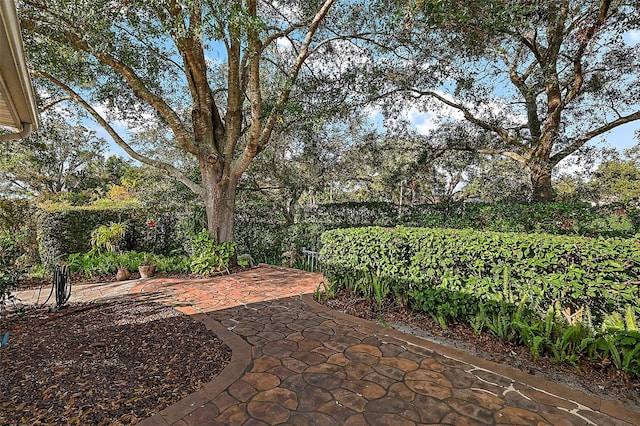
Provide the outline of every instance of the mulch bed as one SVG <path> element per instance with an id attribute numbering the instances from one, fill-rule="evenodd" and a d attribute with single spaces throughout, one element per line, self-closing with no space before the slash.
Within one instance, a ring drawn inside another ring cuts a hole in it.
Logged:
<path id="1" fill-rule="evenodd" d="M 494 362 L 509 365 L 527 373 L 540 376 L 550 381 L 563 384 L 588 394 L 619 403 L 640 412 L 640 380 L 631 378 L 610 365 L 601 365 L 583 362 L 577 368 L 571 365 L 552 363 L 546 356 L 534 361 L 526 347 L 509 343 L 487 332 L 476 335 L 470 326 L 463 324 L 451 324 L 444 330 L 428 315 L 412 311 L 404 307 L 395 305 L 390 301 L 379 310 L 375 304 L 360 297 L 342 292 L 331 299 L 323 298 L 322 302 L 332 309 L 398 329 L 405 332 L 419 336 L 443 345 L 453 347 Z"/>
<path id="2" fill-rule="evenodd" d="M 33 425 L 47 424 L 112 425 L 133 424 L 156 413 L 197 390 L 217 376 L 231 360 L 231 350 L 202 324 L 171 308 L 148 300 L 123 298 L 105 303 L 72 304 L 55 313 L 42 308 L 27 312 L 0 316 L 0 331 L 10 331 L 9 345 L 0 350 L 0 424 Z"/>

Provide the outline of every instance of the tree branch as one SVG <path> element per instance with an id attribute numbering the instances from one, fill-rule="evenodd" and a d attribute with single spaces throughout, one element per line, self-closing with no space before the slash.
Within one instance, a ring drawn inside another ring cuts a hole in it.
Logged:
<path id="1" fill-rule="evenodd" d="M 177 114 L 166 102 L 162 97 L 155 94 L 147 87 L 142 79 L 136 73 L 133 69 L 113 56 L 103 51 L 95 51 L 89 46 L 88 42 L 75 32 L 83 32 L 81 28 L 74 27 L 70 22 L 61 32 L 62 36 L 58 35 L 46 34 L 47 37 L 53 38 L 62 44 L 69 44 L 79 50 L 95 58 L 100 62 L 109 67 L 115 72 L 125 79 L 132 89 L 135 96 L 144 101 L 157 111 L 160 116 L 164 119 L 171 128 L 179 144 L 187 151 L 193 153 L 196 151 L 191 135 L 187 130 Z M 35 33 L 39 33 L 39 26 L 34 22 L 22 20 L 23 28 L 27 28 Z M 56 15 L 48 10 L 43 12 L 56 16 Z"/>
<path id="2" fill-rule="evenodd" d="M 563 108 L 579 94 L 584 81 L 582 59 L 590 42 L 601 27 L 605 25 L 609 9 L 611 5 L 611 0 L 604 0 L 601 5 L 598 15 L 594 22 L 580 38 L 580 43 L 573 57 L 573 66 L 574 84 L 563 100 L 562 107 Z"/>
<path id="3" fill-rule="evenodd" d="M 56 99 L 46 104 L 39 109 L 39 112 L 42 113 L 56 105 L 61 102 L 73 99 L 69 96 L 65 96 L 58 99 Z"/>
<path id="4" fill-rule="evenodd" d="M 165 171 L 182 183 L 197 195 L 203 195 L 204 191 L 202 187 L 189 179 L 179 170 L 170 164 L 143 156 L 134 150 L 96 110 L 84 99 L 70 87 L 53 76 L 47 73 L 40 71 L 32 71 L 33 74 L 50 81 L 68 93 L 70 98 L 84 107 L 90 114 L 107 132 L 120 147 L 129 155 L 133 158 L 141 162 Z"/>
<path id="5" fill-rule="evenodd" d="M 530 152 L 530 148 L 516 140 L 516 138 L 509 134 L 507 130 L 495 124 L 489 123 L 484 120 L 482 120 L 473 115 L 469 109 L 460 104 L 449 100 L 435 92 L 431 91 L 424 91 L 414 88 L 409 90 L 421 96 L 428 96 L 434 98 L 443 103 L 462 112 L 466 120 L 484 129 L 495 133 L 507 144 L 520 148 L 526 152 Z"/>
<path id="6" fill-rule="evenodd" d="M 633 121 L 640 120 L 640 110 L 633 113 L 619 118 L 600 127 L 590 131 L 575 140 L 574 142 L 550 157 L 550 163 L 554 166 L 558 163 L 581 147 L 587 142 L 593 138 L 617 127 Z"/>
<path id="7" fill-rule="evenodd" d="M 282 108 L 289 98 L 293 86 L 301 68 L 309 55 L 309 47 L 322 21 L 325 17 L 336 0 L 325 0 L 325 2 L 315 15 L 311 23 L 296 59 L 289 73 L 289 78 L 275 105 L 270 112 L 265 123 L 264 128 L 256 130 L 261 131 L 259 137 L 250 139 L 241 155 L 234 161 L 233 168 L 233 173 L 239 176 L 249 165 L 252 160 L 257 154 L 268 142 Z"/>
<path id="8" fill-rule="evenodd" d="M 142 44 L 149 50 L 154 52 L 158 56 L 162 58 L 168 62 L 174 64 L 180 71 L 184 72 L 184 68 L 177 62 L 147 42 L 146 40 L 142 39 L 127 28 L 121 25 L 117 24 L 115 26 L 120 30 L 126 33 L 131 37 L 137 40 Z"/>
<path id="9" fill-rule="evenodd" d="M 298 29 L 302 28 L 302 25 L 292 25 L 292 26 L 284 30 L 282 30 L 272 34 L 264 39 L 262 42 L 262 49 L 266 48 L 267 47 L 272 43 L 278 39 L 282 37 L 286 37 L 287 36 L 292 32 Z"/>
<path id="10" fill-rule="evenodd" d="M 522 155 L 509 151 L 489 149 L 478 149 L 470 148 L 469 150 L 485 155 L 497 155 L 507 157 L 512 159 L 518 162 L 522 165 L 526 165 L 528 159 Z"/>

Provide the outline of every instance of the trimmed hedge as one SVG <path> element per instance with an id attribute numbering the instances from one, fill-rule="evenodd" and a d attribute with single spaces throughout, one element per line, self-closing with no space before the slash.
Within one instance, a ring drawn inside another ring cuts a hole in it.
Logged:
<path id="1" fill-rule="evenodd" d="M 331 203 L 318 205 L 304 210 L 302 214 L 301 222 L 318 224 L 322 224 L 334 228 L 338 228 L 360 226 L 392 226 L 402 220 L 397 204 L 382 202 L 345 202 L 343 203 Z"/>
<path id="2" fill-rule="evenodd" d="M 531 234 L 505 233 L 469 230 L 414 228 L 391 228 L 369 227 L 326 231 L 322 236 L 321 259 L 325 275 L 333 285 L 355 288 L 367 288 L 374 280 L 376 286 L 385 288 L 414 308 L 453 319 L 477 314 L 478 302 L 493 301 L 517 305 L 524 300 L 529 308 L 543 316 L 549 308 L 558 306 L 573 312 L 585 306 L 589 307 L 596 321 L 600 321 L 609 313 L 623 310 L 629 304 L 638 309 L 638 288 L 628 283 L 640 277 L 640 240 L 612 238 L 608 239 Z"/>
<path id="3" fill-rule="evenodd" d="M 631 237 L 640 231 L 640 210 L 636 203 L 618 203 L 600 206 L 594 206 L 580 202 L 565 202 L 514 204 L 463 203 L 456 202 L 411 207 L 407 213 L 397 225 L 426 227 L 463 228 L 504 232 L 541 232 L 562 235 L 570 235 L 614 237 Z"/>
<path id="4" fill-rule="evenodd" d="M 388 226 L 400 225 L 405 226 L 463 228 L 512 232 L 543 232 L 558 234 L 631 237 L 640 231 L 640 209 L 637 204 L 629 203 L 593 207 L 585 203 L 507 204 L 466 203 L 456 202 L 403 207 L 402 215 L 398 215 L 398 207 L 391 203 L 361 203 L 352 202 L 321 205 L 302 212 L 296 224 L 287 224 L 274 218 L 272 205 L 256 204 L 238 205 L 234 235 L 239 254 L 250 254 L 257 262 L 278 262 L 284 252 L 305 247 L 315 250 L 321 249 L 320 234 L 330 229 L 369 225 Z M 89 233 L 99 225 L 125 221 L 130 224 L 123 249 L 168 254 L 175 250 L 189 253 L 191 240 L 199 229 L 190 222 L 203 222 L 204 208 L 191 218 L 175 212 L 148 212 L 140 207 L 122 208 L 77 207 L 52 211 L 43 211 L 38 214 L 38 240 L 41 259 L 49 268 L 71 253 L 89 251 Z M 150 231 L 147 222 L 152 217 L 156 226 Z"/>
<path id="5" fill-rule="evenodd" d="M 345 202 L 320 205 L 302 210 L 297 224 L 287 224 L 274 218 L 271 206 L 262 204 L 239 207 L 236 215 L 235 240 L 238 244 L 239 253 L 250 253 L 255 260 L 267 262 L 277 261 L 282 253 L 297 248 L 305 247 L 316 250 L 321 249 L 320 238 L 322 232 L 330 229 L 369 226 L 395 226 L 470 229 L 503 232 L 541 232 L 558 235 L 577 235 L 595 237 L 631 237 L 640 232 L 640 207 L 634 202 L 597 206 L 576 202 L 564 202 L 526 204 L 494 204 L 467 202 L 447 202 L 403 207 L 400 215 L 397 204 L 380 202 Z"/>
<path id="6" fill-rule="evenodd" d="M 592 206 L 586 203 L 576 202 L 563 202 L 516 204 L 468 202 L 446 202 L 402 207 L 389 203 L 362 203 L 351 202 L 327 204 L 308 209 L 304 213 L 301 222 L 322 224 L 328 228 L 339 228 L 359 226 L 401 226 L 451 228 L 461 229 L 468 228 L 504 232 L 541 232 L 554 234 L 617 237 L 631 237 L 640 231 L 640 209 L 637 202 L 619 203 L 600 206 Z"/>
<path id="7" fill-rule="evenodd" d="M 176 224 L 177 220 L 172 213 L 147 213 L 141 208 L 130 207 L 116 208 L 82 207 L 71 207 L 73 208 L 40 211 L 37 216 L 37 232 L 40 257 L 45 267 L 50 268 L 67 259 L 70 254 L 88 252 L 91 248 L 91 231 L 101 225 L 105 225 L 111 222 L 128 222 L 128 228 L 122 249 L 126 250 L 145 251 L 160 254 L 168 254 L 173 250 L 179 250 L 181 246 L 181 240 L 176 231 Z M 154 226 L 152 230 L 147 222 L 148 218 L 154 219 Z"/>

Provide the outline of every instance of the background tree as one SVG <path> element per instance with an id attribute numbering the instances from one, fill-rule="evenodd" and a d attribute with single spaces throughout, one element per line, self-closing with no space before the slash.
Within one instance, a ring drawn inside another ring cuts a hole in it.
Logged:
<path id="1" fill-rule="evenodd" d="M 301 69 L 310 56 L 329 55 L 331 47 L 330 38 L 336 38 L 336 33 L 321 29 L 323 22 L 339 25 L 351 19 L 356 12 L 352 6 L 334 7 L 335 0 L 295 2 L 283 5 L 278 2 L 251 0 L 228 0 L 220 2 L 192 1 L 67 1 L 24 0 L 20 9 L 22 26 L 26 33 L 25 42 L 36 75 L 49 82 L 48 91 L 69 97 L 88 112 L 132 158 L 163 170 L 184 184 L 203 199 L 207 213 L 208 229 L 218 241 L 232 241 L 236 189 L 241 176 L 259 152 L 263 151 L 286 110 Z M 143 155 L 129 144 L 132 126 L 155 120 L 173 144 L 194 157 L 199 167 L 199 179 L 192 180 L 173 164 Z M 262 80 L 262 70 L 266 63 L 280 71 L 278 80 L 266 92 Z M 114 119 L 129 124 L 129 132 L 118 131 Z M 285 52 L 277 46 L 284 39 L 291 46 Z M 214 54 L 223 63 L 215 67 Z"/>
<path id="2" fill-rule="evenodd" d="M 339 155 L 340 149 L 337 134 L 332 134 L 328 126 L 315 129 L 312 123 L 297 123 L 295 127 L 284 133 L 280 133 L 276 136 L 274 141 L 256 161 L 252 164 L 243 180 L 241 188 L 246 195 L 258 196 L 270 203 L 276 211 L 280 211 L 286 223 L 294 223 L 295 215 L 300 198 L 304 194 L 316 194 L 322 192 L 333 174 L 332 169 L 335 165 L 334 158 Z"/>
<path id="3" fill-rule="evenodd" d="M 495 158 L 487 157 L 480 164 L 466 186 L 462 190 L 465 199 L 474 199 L 484 202 L 490 202 L 497 203 L 504 202 L 511 203 L 515 202 L 519 203 L 528 202 L 531 194 L 530 181 L 527 174 L 514 162 L 504 158 Z"/>
<path id="4" fill-rule="evenodd" d="M 42 115 L 42 127 L 26 140 L 0 145 L 0 189 L 3 194 L 13 196 L 35 196 L 41 199 L 50 199 L 61 193 L 78 193 L 87 187 L 90 173 L 101 163 L 106 142 L 91 131 L 79 124 L 70 125 L 61 116 L 51 112 Z"/>
<path id="5" fill-rule="evenodd" d="M 636 146 L 635 148 L 625 151 L 622 156 L 616 152 L 612 152 L 611 155 L 600 164 L 587 185 L 591 196 L 591 200 L 606 203 L 611 202 L 628 201 L 634 199 L 640 199 L 640 146 Z"/>
<path id="6" fill-rule="evenodd" d="M 640 86 L 636 83 L 640 67 L 640 44 L 628 45 L 622 35 L 638 27 L 638 2 L 621 0 L 589 1 L 568 0 L 550 1 L 539 0 L 522 2 L 438 2 L 414 1 L 408 6 L 404 27 L 408 45 L 428 44 L 435 47 L 434 38 L 440 41 L 440 49 L 421 50 L 396 68 L 381 70 L 385 80 L 383 94 L 402 92 L 405 96 L 400 102 L 410 101 L 428 108 L 446 107 L 455 110 L 476 127 L 478 135 L 453 147 L 514 160 L 529 174 L 533 201 L 553 200 L 552 172 L 562 161 L 594 138 L 614 128 L 640 119 Z"/>

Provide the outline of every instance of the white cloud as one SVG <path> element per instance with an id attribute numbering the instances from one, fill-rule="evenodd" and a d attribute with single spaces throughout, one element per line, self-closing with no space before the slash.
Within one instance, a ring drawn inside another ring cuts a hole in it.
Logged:
<path id="1" fill-rule="evenodd" d="M 634 45 L 640 42 L 640 30 L 633 30 L 626 32 L 623 36 L 628 45 Z"/>
<path id="2" fill-rule="evenodd" d="M 427 112 L 423 112 L 419 110 L 415 107 L 412 107 L 406 115 L 406 117 L 410 123 L 420 135 L 427 135 L 429 132 L 437 127 L 434 114 Z"/>
<path id="3" fill-rule="evenodd" d="M 417 101 L 413 105 L 407 104 L 401 114 L 402 118 L 406 119 L 419 135 L 426 135 L 431 131 L 437 128 L 442 121 L 458 121 L 464 119 L 464 115 L 458 110 L 443 104 L 439 101 L 433 100 L 434 101 L 423 102 Z M 450 100 L 454 100 L 450 95 L 443 93 L 438 94 Z M 404 102 L 407 103 L 406 99 Z"/>
<path id="4" fill-rule="evenodd" d="M 434 98 L 424 97 L 419 99 L 405 98 L 398 98 L 396 102 L 401 103 L 402 107 L 397 113 L 396 117 L 386 117 L 387 123 L 393 125 L 408 123 L 408 126 L 420 135 L 427 135 L 445 123 L 464 121 L 464 114 L 458 109 L 449 106 Z M 484 104 L 475 107 L 470 104 L 465 104 L 477 117 L 489 120 L 500 118 L 502 124 L 508 127 L 513 125 L 526 123 L 526 116 L 518 111 L 514 111 L 510 106 L 500 99 L 493 99 Z M 376 105 L 366 107 L 364 111 L 370 121 L 374 123 L 379 130 L 384 130 L 384 119 L 382 109 Z M 450 94 L 438 91 L 437 94 L 448 100 L 455 102 L 459 101 Z"/>
<path id="5" fill-rule="evenodd" d="M 276 41 L 277 47 L 281 49 L 287 50 L 291 50 L 293 46 L 291 42 L 288 38 L 284 37 L 279 37 Z"/>

